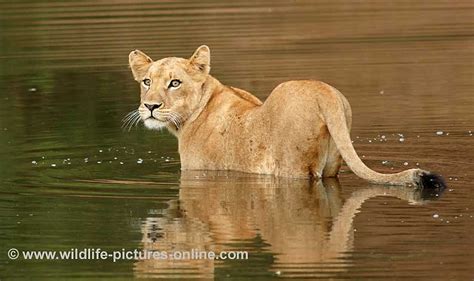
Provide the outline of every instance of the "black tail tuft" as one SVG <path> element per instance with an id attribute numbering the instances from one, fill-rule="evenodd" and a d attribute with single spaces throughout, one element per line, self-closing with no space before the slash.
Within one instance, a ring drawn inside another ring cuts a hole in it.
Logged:
<path id="1" fill-rule="evenodd" d="M 433 173 L 425 173 L 420 176 L 419 186 L 421 190 L 421 194 L 422 198 L 426 199 L 430 199 L 439 198 L 439 197 L 443 192 L 446 188 L 447 186 L 444 180 L 440 175 Z"/>

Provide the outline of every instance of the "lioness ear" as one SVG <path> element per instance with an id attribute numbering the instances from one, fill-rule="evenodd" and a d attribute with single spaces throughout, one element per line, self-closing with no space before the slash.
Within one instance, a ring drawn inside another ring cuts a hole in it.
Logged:
<path id="1" fill-rule="evenodd" d="M 140 81 L 143 79 L 147 72 L 149 67 L 153 61 L 153 60 L 144 53 L 139 50 L 134 50 L 136 51 L 132 51 L 129 55 L 129 64 L 133 74 L 134 78 L 136 81 Z"/>
<path id="2" fill-rule="evenodd" d="M 208 46 L 205 45 L 199 46 L 189 60 L 191 65 L 193 66 L 200 71 L 204 72 L 204 73 L 208 74 L 210 70 L 210 50 Z"/>

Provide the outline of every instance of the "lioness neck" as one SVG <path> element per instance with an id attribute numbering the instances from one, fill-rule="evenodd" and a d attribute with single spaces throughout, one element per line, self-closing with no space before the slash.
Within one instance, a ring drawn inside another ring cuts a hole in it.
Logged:
<path id="1" fill-rule="evenodd" d="M 202 87 L 202 96 L 198 106 L 186 121 L 181 131 L 175 134 L 180 141 L 180 137 L 184 131 L 195 128 L 196 126 L 201 127 L 202 123 L 210 123 L 217 121 L 221 126 L 226 125 L 224 121 L 228 118 L 232 119 L 236 117 L 244 114 L 251 109 L 262 105 L 263 103 L 259 99 L 248 92 L 237 88 L 224 85 L 217 79 L 209 75 Z"/>

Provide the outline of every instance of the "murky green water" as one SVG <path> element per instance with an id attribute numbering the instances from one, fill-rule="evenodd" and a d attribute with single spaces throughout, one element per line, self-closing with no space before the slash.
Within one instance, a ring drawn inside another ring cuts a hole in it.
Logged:
<path id="1" fill-rule="evenodd" d="M 0 1 L 0 279 L 62 280 L 66 279 L 201 278 L 266 280 L 276 278 L 386 279 L 431 280 L 469 280 L 474 278 L 474 196 L 472 191 L 474 128 L 473 8 L 471 1 L 409 1 L 352 3 L 345 1 L 250 1 L 121 1 Z M 176 140 L 166 132 L 151 132 L 139 127 L 128 132 L 121 131 L 121 119 L 139 102 L 138 89 L 127 67 L 128 51 L 138 48 L 155 58 L 167 56 L 188 56 L 202 43 L 212 48 L 212 73 L 224 83 L 249 90 L 264 99 L 277 84 L 286 80 L 306 78 L 322 80 L 333 85 L 346 95 L 353 107 L 353 141 L 359 154 L 370 167 L 385 172 L 417 167 L 438 171 L 446 177 L 449 188 L 438 200 L 423 200 L 420 194 L 408 188 L 373 186 L 359 179 L 345 168 L 339 181 L 311 182 L 226 173 L 180 173 Z M 77 261 L 47 261 L 9 260 L 7 250 L 66 250 L 86 247 L 106 249 L 189 250 L 196 248 L 216 251 L 247 250 L 250 260 L 228 261 Z"/>

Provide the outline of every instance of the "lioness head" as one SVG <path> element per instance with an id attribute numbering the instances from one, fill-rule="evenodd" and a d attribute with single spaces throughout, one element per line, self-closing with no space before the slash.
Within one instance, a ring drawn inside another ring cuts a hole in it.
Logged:
<path id="1" fill-rule="evenodd" d="M 195 112 L 202 97 L 202 92 L 203 85 L 209 75 L 210 67 L 210 51 L 208 47 L 204 45 L 196 50 L 192 56 L 188 59 L 172 57 L 154 61 L 144 53 L 138 50 L 132 51 L 129 55 L 129 63 L 135 80 L 140 83 L 141 95 L 141 101 L 138 109 L 139 115 L 145 126 L 150 129 L 159 129 L 166 127 L 176 130 L 180 128 L 193 112 Z"/>

